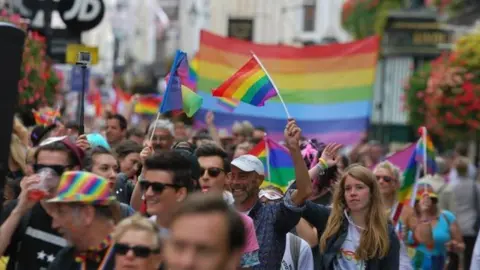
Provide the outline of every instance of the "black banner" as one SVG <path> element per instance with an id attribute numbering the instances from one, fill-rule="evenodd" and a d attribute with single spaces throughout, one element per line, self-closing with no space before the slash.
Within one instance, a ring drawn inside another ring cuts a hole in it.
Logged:
<path id="1" fill-rule="evenodd" d="M 419 56 L 435 56 L 440 54 L 443 50 L 448 49 L 452 41 L 453 32 L 445 29 L 435 19 L 415 18 L 397 18 L 389 18 L 382 43 L 382 47 L 384 55 L 396 55 Z"/>

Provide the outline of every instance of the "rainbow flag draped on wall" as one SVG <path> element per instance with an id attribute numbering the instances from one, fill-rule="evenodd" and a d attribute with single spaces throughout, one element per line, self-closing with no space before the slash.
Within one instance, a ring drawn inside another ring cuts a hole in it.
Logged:
<path id="1" fill-rule="evenodd" d="M 273 185 L 281 189 L 285 192 L 290 184 L 295 178 L 295 173 L 293 161 L 288 150 L 282 146 L 267 137 L 266 139 L 257 144 L 250 152 L 249 154 L 256 156 L 263 162 L 266 174 L 265 176 L 265 180 L 262 185 L 263 186 Z"/>
<path id="2" fill-rule="evenodd" d="M 210 110 L 215 113 L 216 125 L 220 128 L 230 129 L 234 121 L 247 120 L 256 125 L 266 127 L 270 138 L 282 140 L 286 121 L 285 111 L 278 98 L 272 98 L 261 108 L 242 103 L 236 108 L 234 114 L 225 112 L 216 98 L 211 96 L 211 91 L 219 86 L 240 68 L 251 58 L 251 50 L 259 57 L 273 79 L 288 107 L 291 114 L 302 128 L 303 135 L 310 138 L 314 137 L 322 141 L 335 141 L 340 143 L 349 144 L 356 142 L 366 130 L 370 115 L 373 95 L 373 86 L 379 47 L 378 37 L 373 37 L 351 43 L 299 48 L 284 46 L 254 44 L 234 39 L 221 37 L 202 30 L 200 48 L 196 58 L 198 62 L 197 76 L 198 80 L 197 85 L 198 93 L 204 97 L 203 105 L 197 114 L 196 123 L 199 127 L 204 126 L 205 113 Z"/>

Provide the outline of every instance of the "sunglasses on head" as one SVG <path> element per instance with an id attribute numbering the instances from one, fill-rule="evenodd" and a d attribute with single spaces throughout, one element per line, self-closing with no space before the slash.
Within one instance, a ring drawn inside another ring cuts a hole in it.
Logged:
<path id="1" fill-rule="evenodd" d="M 156 254 L 160 253 L 160 249 L 151 249 L 150 247 L 139 245 L 132 246 L 125 244 L 120 243 L 116 243 L 114 246 L 114 250 L 116 254 L 121 255 L 125 255 L 131 250 L 132 250 L 135 256 L 138 257 L 142 258 L 146 258 L 150 256 L 150 254 Z"/>
<path id="2" fill-rule="evenodd" d="M 210 177 L 216 177 L 222 172 L 224 172 L 224 170 L 220 168 L 217 168 L 214 167 L 206 169 L 204 168 L 200 168 L 200 174 L 202 177 L 205 173 L 205 171 L 207 172 Z"/>
<path id="3" fill-rule="evenodd" d="M 33 164 L 33 169 L 35 173 L 37 173 L 41 170 L 45 168 L 47 168 L 51 169 L 59 176 L 60 176 L 67 170 L 68 166 L 60 165 L 51 165 L 37 164 Z"/>
<path id="4" fill-rule="evenodd" d="M 142 180 L 138 182 L 142 191 L 147 191 L 150 186 L 154 192 L 159 193 L 163 192 L 167 187 L 171 187 L 176 189 L 180 187 L 177 185 L 171 184 L 167 184 L 155 182 L 150 182 L 147 180 Z"/>
<path id="5" fill-rule="evenodd" d="M 394 178 L 387 176 L 376 176 L 377 181 L 380 181 L 382 179 L 386 182 L 388 183 L 394 180 L 392 179 Z"/>

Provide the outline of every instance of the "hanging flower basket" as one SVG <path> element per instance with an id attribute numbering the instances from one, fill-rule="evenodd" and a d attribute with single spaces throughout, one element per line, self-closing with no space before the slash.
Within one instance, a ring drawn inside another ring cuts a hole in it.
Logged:
<path id="1" fill-rule="evenodd" d="M 51 61 L 46 54 L 46 43 L 44 38 L 37 33 L 32 31 L 28 31 L 25 42 L 21 68 L 20 78 L 18 86 L 19 96 L 19 108 L 22 110 L 30 110 L 39 106 L 46 105 L 53 105 L 57 91 L 58 93 L 61 83 L 60 78 L 52 65 Z M 9 22 L 27 31 L 28 25 L 27 21 L 23 20 L 18 14 L 9 14 L 3 9 L 0 13 L 0 21 Z"/>
<path id="2" fill-rule="evenodd" d="M 480 33 L 473 33 L 463 37 L 456 42 L 454 50 L 441 56 L 418 70 L 412 75 L 405 86 L 406 102 L 406 108 L 409 113 L 410 124 L 416 127 L 424 125 L 432 132 L 447 140 L 468 139 L 474 138 L 480 129 L 480 49 L 478 45 L 480 41 Z"/>

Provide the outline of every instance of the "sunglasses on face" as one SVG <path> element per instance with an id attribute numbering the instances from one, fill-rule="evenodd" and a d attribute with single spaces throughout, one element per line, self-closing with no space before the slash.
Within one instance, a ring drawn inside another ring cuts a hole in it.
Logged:
<path id="1" fill-rule="evenodd" d="M 152 254 L 158 254 L 160 251 L 160 249 L 151 249 L 150 247 L 139 245 L 132 246 L 125 244 L 120 243 L 116 243 L 114 246 L 114 250 L 116 254 L 121 255 L 126 255 L 131 249 L 136 257 L 145 258 L 149 257 Z"/>
<path id="2" fill-rule="evenodd" d="M 142 191 L 146 191 L 151 187 L 153 192 L 160 193 L 161 193 L 166 189 L 164 188 L 171 187 L 176 189 L 180 186 L 172 184 L 167 184 L 155 182 L 151 182 L 147 180 L 142 180 L 138 182 Z"/>
<path id="3" fill-rule="evenodd" d="M 382 179 L 386 182 L 388 183 L 394 180 L 392 179 L 394 178 L 387 176 L 376 176 L 377 181 L 380 181 Z"/>
<path id="4" fill-rule="evenodd" d="M 37 173 L 41 170 L 45 168 L 48 168 L 53 170 L 59 176 L 60 176 L 67 170 L 68 166 L 60 165 L 51 165 L 37 164 L 33 164 L 33 169 L 35 173 Z"/>
<path id="5" fill-rule="evenodd" d="M 207 172 L 210 177 L 217 177 L 220 173 L 224 171 L 223 169 L 219 168 L 211 167 L 213 168 L 204 169 L 206 168 L 200 168 L 200 175 L 202 176 Z"/>

